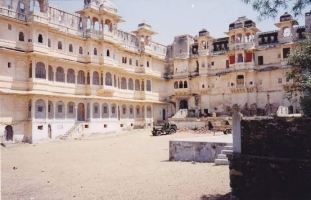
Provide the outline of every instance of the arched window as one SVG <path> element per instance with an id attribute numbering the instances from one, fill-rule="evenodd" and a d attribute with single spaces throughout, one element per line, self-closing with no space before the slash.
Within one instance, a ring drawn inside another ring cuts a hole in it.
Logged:
<path id="1" fill-rule="evenodd" d="M 46 79 L 46 72 L 44 63 L 40 62 L 39 61 L 36 65 L 36 70 L 35 72 L 36 76 L 34 77 L 39 78 Z"/>
<path id="2" fill-rule="evenodd" d="M 121 89 L 127 89 L 127 84 L 126 79 L 127 78 L 123 77 L 121 79 Z"/>
<path id="3" fill-rule="evenodd" d="M 147 80 L 146 86 L 146 90 L 149 91 L 151 91 L 151 84 L 150 80 Z"/>
<path id="4" fill-rule="evenodd" d="M 111 73 L 107 72 L 105 76 L 105 85 L 110 86 L 112 86 L 112 77 Z"/>
<path id="5" fill-rule="evenodd" d="M 80 70 L 78 72 L 77 83 L 80 84 L 85 84 L 85 75 L 84 71 Z"/>
<path id="6" fill-rule="evenodd" d="M 24 41 L 24 33 L 23 32 L 19 32 L 19 41 Z"/>
<path id="7" fill-rule="evenodd" d="M 53 119 L 54 117 L 54 109 L 53 102 L 52 101 L 48 101 L 48 110 L 47 108 L 48 113 L 48 117 L 49 119 Z"/>
<path id="8" fill-rule="evenodd" d="M 98 49 L 94 48 L 94 55 L 97 55 L 97 50 Z"/>
<path id="9" fill-rule="evenodd" d="M 184 88 L 188 88 L 187 81 L 184 81 Z"/>
<path id="10" fill-rule="evenodd" d="M 83 55 L 83 49 L 80 45 L 79 50 L 79 54 L 82 55 Z"/>
<path id="11" fill-rule="evenodd" d="M 56 70 L 56 81 L 59 82 L 65 82 L 65 78 L 64 75 L 65 77 L 64 73 L 64 69 L 62 67 L 58 67 Z"/>
<path id="12" fill-rule="evenodd" d="M 62 119 L 66 118 L 65 117 L 65 105 L 62 101 L 59 101 L 56 103 L 55 110 L 56 108 L 55 113 L 55 118 Z"/>
<path id="13" fill-rule="evenodd" d="M 43 38 L 42 34 L 39 34 L 38 37 L 38 43 L 43 43 Z"/>
<path id="14" fill-rule="evenodd" d="M 107 50 L 106 55 L 108 57 L 110 57 L 110 52 L 111 51 Z"/>
<path id="15" fill-rule="evenodd" d="M 35 118 L 38 119 L 45 119 L 46 117 L 46 108 L 45 101 L 41 99 L 39 101 L 38 99 L 35 103 Z"/>
<path id="16" fill-rule="evenodd" d="M 75 83 L 75 77 L 74 70 L 72 69 L 68 69 L 67 74 L 67 82 L 70 83 Z"/>
<path id="17" fill-rule="evenodd" d="M 147 106 L 147 118 L 152 118 L 152 113 L 151 106 Z"/>
<path id="18" fill-rule="evenodd" d="M 109 118 L 109 105 L 106 103 L 105 102 L 102 106 L 102 118 Z"/>
<path id="19" fill-rule="evenodd" d="M 135 110 L 136 114 L 135 117 L 137 118 L 141 118 L 141 115 L 140 106 L 137 105 L 136 108 L 136 112 Z"/>
<path id="20" fill-rule="evenodd" d="M 135 89 L 136 91 L 140 91 L 140 84 L 139 80 L 136 79 L 135 82 Z"/>
<path id="21" fill-rule="evenodd" d="M 49 37 L 48 42 L 48 47 L 51 47 L 51 39 Z"/>
<path id="22" fill-rule="evenodd" d="M 133 90 L 134 89 L 133 84 L 133 79 L 130 78 L 128 82 L 128 88 L 129 90 Z"/>
<path id="23" fill-rule="evenodd" d="M 30 63 L 29 70 L 29 78 L 32 78 L 32 63 Z"/>
<path id="24" fill-rule="evenodd" d="M 244 85 L 244 76 L 242 75 L 238 75 L 237 78 L 236 83 L 237 87 L 243 87 Z"/>
<path id="25" fill-rule="evenodd" d="M 72 44 L 69 44 L 69 52 L 73 52 L 73 48 Z"/>
<path id="26" fill-rule="evenodd" d="M 100 118 L 100 107 L 98 103 L 96 101 L 93 105 L 93 118 Z"/>
<path id="27" fill-rule="evenodd" d="M 76 111 L 75 107 L 75 104 L 73 102 L 69 102 L 67 105 L 67 118 L 75 118 L 76 113 L 75 109 Z"/>
<path id="28" fill-rule="evenodd" d="M 129 61 L 129 65 L 132 65 L 132 59 L 130 57 Z"/>
<path id="29" fill-rule="evenodd" d="M 141 91 L 144 91 L 145 89 L 145 85 L 144 81 L 142 81 L 141 86 Z"/>
<path id="30" fill-rule="evenodd" d="M 179 88 L 183 88 L 183 82 L 181 80 L 179 83 Z"/>
<path id="31" fill-rule="evenodd" d="M 87 84 L 90 85 L 90 74 L 91 73 L 87 72 Z"/>
<path id="32" fill-rule="evenodd" d="M 174 84 L 174 89 L 178 89 L 178 83 L 177 80 Z"/>
<path id="33" fill-rule="evenodd" d="M 126 118 L 127 116 L 127 106 L 126 105 L 122 105 L 122 116 L 121 114 L 122 118 Z"/>
<path id="34" fill-rule="evenodd" d="M 61 50 L 62 50 L 62 42 L 60 41 L 58 41 L 58 49 Z"/>
<path id="35" fill-rule="evenodd" d="M 147 61 L 147 67 L 149 67 L 149 61 Z"/>
<path id="36" fill-rule="evenodd" d="M 116 104 L 112 104 L 111 107 L 111 118 L 117 118 L 117 109 Z"/>
<path id="37" fill-rule="evenodd" d="M 133 105 L 130 105 L 129 108 L 129 118 L 132 119 L 134 118 L 134 109 Z"/>
<path id="38" fill-rule="evenodd" d="M 99 73 L 96 71 L 94 71 L 93 74 L 93 85 L 99 85 Z"/>
<path id="39" fill-rule="evenodd" d="M 53 67 L 49 65 L 48 68 L 48 79 L 49 81 L 53 81 L 54 80 L 54 76 Z"/>

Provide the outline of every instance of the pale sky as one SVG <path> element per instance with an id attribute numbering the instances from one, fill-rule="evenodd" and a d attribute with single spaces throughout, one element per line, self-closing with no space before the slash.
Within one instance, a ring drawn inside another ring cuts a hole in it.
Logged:
<path id="1" fill-rule="evenodd" d="M 229 24 L 237 20 L 238 17 L 245 16 L 255 22 L 257 27 L 263 32 L 266 31 L 277 30 L 277 27 L 273 24 L 279 21 L 279 16 L 275 19 L 269 19 L 261 21 L 257 21 L 258 13 L 254 11 L 250 5 L 246 5 L 240 0 L 110 0 L 114 3 L 118 10 L 118 14 L 126 21 L 119 24 L 118 28 L 127 31 L 133 31 L 137 29 L 138 24 L 144 20 L 151 25 L 153 30 L 158 33 L 152 40 L 165 45 L 171 44 L 176 36 L 184 34 L 188 34 L 193 36 L 197 35 L 200 30 L 204 28 L 209 31 L 211 36 L 215 38 L 226 37 L 224 32 L 228 31 Z M 84 0 L 49 0 L 50 4 L 58 6 L 72 12 L 83 9 Z M 299 25 L 304 25 L 304 15 L 297 18 Z M 303 13 L 311 10 L 310 6 L 303 10 Z M 281 11 L 280 15 L 284 13 L 286 11 Z"/>

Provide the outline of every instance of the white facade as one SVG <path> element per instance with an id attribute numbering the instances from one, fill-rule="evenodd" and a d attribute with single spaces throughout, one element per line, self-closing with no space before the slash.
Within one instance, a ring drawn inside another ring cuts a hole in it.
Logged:
<path id="1" fill-rule="evenodd" d="M 12 0 L 9 6 L 5 0 L 0 2 L 0 61 L 2 65 L 0 69 L 0 135 L 6 133 L 6 140 L 33 142 L 63 135 L 78 124 L 83 124 L 83 133 L 105 133 L 126 129 L 151 127 L 157 120 L 165 120 L 173 115 L 181 108 L 192 109 L 195 116 L 206 111 L 230 114 L 233 103 L 239 103 L 248 107 L 250 115 L 261 114 L 267 115 L 280 105 L 288 106 L 292 103 L 283 99 L 283 86 L 286 82 L 284 75 L 289 67 L 285 65 L 284 48 L 290 48 L 293 42 L 303 37 L 304 27 L 293 27 L 294 20 L 288 19 L 276 24 L 280 28 L 277 32 L 277 41 L 268 44 L 258 42 L 264 37 L 268 37 L 270 33 L 260 33 L 253 22 L 245 18 L 241 18 L 229 27 L 228 38 L 214 39 L 206 31 L 200 32 L 199 37 L 193 37 L 188 35 L 176 36 L 173 45 L 165 46 L 152 41 L 152 35 L 156 34 L 146 22 L 140 23 L 136 31 L 126 32 L 118 29 L 118 23 L 123 21 L 114 5 L 108 0 L 86 0 L 83 10 L 72 13 L 51 5 L 46 1 Z M 283 31 L 286 26 L 290 29 L 290 37 L 283 37 Z M 258 56 L 263 56 L 263 62 L 259 63 Z M 236 62 L 232 62 L 233 56 Z"/>

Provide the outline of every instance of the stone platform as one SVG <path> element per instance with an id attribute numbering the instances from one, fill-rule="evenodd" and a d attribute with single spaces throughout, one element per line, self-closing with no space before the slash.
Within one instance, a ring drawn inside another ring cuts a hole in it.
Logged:
<path id="1" fill-rule="evenodd" d="M 231 134 L 227 135 L 215 136 L 210 136 L 194 138 L 174 139 L 169 142 L 169 161 L 184 161 L 188 162 L 192 161 L 199 162 L 210 162 L 208 163 L 214 162 L 217 158 L 218 154 L 221 154 L 221 151 L 224 150 L 225 146 L 232 145 L 232 135 Z"/>

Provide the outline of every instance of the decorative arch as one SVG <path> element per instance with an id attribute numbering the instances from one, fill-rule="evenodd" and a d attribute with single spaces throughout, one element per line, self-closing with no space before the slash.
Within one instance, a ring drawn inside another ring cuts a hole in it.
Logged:
<path id="1" fill-rule="evenodd" d="M 60 119 L 64 119 L 65 117 L 65 105 L 63 101 L 59 101 L 56 103 L 55 110 L 56 108 L 55 113 L 55 118 Z"/>
<path id="2" fill-rule="evenodd" d="M 54 75 L 53 68 L 50 64 L 48 67 L 48 79 L 49 81 L 53 81 L 54 79 Z"/>
<path id="3" fill-rule="evenodd" d="M 65 82 L 65 78 L 64 69 L 61 67 L 57 67 L 56 72 L 56 81 L 59 82 Z"/>
<path id="4" fill-rule="evenodd" d="M 39 63 L 36 63 L 35 76 L 37 78 L 46 79 L 46 75 L 45 64 L 41 62 L 37 62 Z"/>
<path id="5" fill-rule="evenodd" d="M 109 105 L 106 103 L 105 102 L 102 106 L 102 118 L 109 118 Z"/>
<path id="6" fill-rule="evenodd" d="M 108 71 L 105 75 L 105 85 L 110 86 L 112 86 L 112 74 L 109 72 Z"/>
<path id="7" fill-rule="evenodd" d="M 123 77 L 121 79 L 121 89 L 127 89 L 127 84 L 126 79 L 127 78 Z"/>
<path id="8" fill-rule="evenodd" d="M 117 118 L 117 108 L 116 104 L 112 104 L 111 107 L 111 117 L 109 118 Z"/>
<path id="9" fill-rule="evenodd" d="M 38 119 L 45 119 L 46 117 L 46 108 L 45 101 L 41 99 L 40 99 L 36 101 L 35 104 L 35 118 Z"/>
<path id="10" fill-rule="evenodd" d="M 67 83 L 75 83 L 75 73 L 73 69 L 68 69 L 67 72 Z"/>
<path id="11" fill-rule="evenodd" d="M 69 102 L 67 105 L 67 118 L 71 118 L 71 119 L 75 118 L 76 114 L 75 103 L 73 102 Z"/>
<path id="12" fill-rule="evenodd" d="M 132 119 L 134 118 L 134 107 L 135 106 L 131 105 L 129 107 L 129 118 Z"/>
<path id="13" fill-rule="evenodd" d="M 152 111 L 151 106 L 147 106 L 147 118 L 152 118 Z"/>
<path id="14" fill-rule="evenodd" d="M 99 85 L 99 73 L 96 71 L 94 71 L 93 74 L 93 85 Z"/>
<path id="15" fill-rule="evenodd" d="M 147 91 L 151 91 L 151 81 L 149 80 L 147 80 L 146 85 L 146 89 Z"/>
<path id="16" fill-rule="evenodd" d="M 140 91 L 140 83 L 138 79 L 136 79 L 135 82 L 135 91 Z"/>
<path id="17" fill-rule="evenodd" d="M 79 84 L 85 84 L 85 75 L 84 71 L 80 70 L 78 71 L 77 82 Z"/>
<path id="18" fill-rule="evenodd" d="M 184 81 L 184 88 L 188 88 L 188 84 L 187 81 Z"/>
<path id="19" fill-rule="evenodd" d="M 126 118 L 127 116 L 127 107 L 124 103 L 122 106 L 122 116 L 121 114 L 122 118 Z"/>
<path id="20" fill-rule="evenodd" d="M 139 105 L 137 105 L 135 111 L 135 118 L 138 118 L 136 119 L 141 118 L 141 109 Z"/>
<path id="21" fill-rule="evenodd" d="M 183 88 L 183 81 L 179 81 L 179 88 Z"/>
<path id="22" fill-rule="evenodd" d="M 19 32 L 19 41 L 24 41 L 24 33 L 23 32 Z"/>
<path id="23" fill-rule="evenodd" d="M 43 38 L 42 34 L 39 34 L 38 37 L 38 43 L 43 43 Z"/>
<path id="24" fill-rule="evenodd" d="M 93 105 L 93 118 L 100 118 L 100 107 L 99 103 L 95 102 Z"/>
<path id="25" fill-rule="evenodd" d="M 174 89 L 178 89 L 178 82 L 176 80 L 174 83 Z"/>

